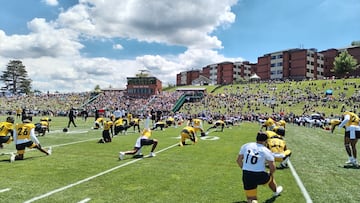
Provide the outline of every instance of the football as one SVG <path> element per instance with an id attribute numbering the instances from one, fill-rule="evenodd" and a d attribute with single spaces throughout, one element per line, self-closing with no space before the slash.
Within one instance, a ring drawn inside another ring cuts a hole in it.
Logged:
<path id="1" fill-rule="evenodd" d="M 65 128 L 64 127 L 63 132 L 68 132 L 68 130 L 69 129 Z"/>

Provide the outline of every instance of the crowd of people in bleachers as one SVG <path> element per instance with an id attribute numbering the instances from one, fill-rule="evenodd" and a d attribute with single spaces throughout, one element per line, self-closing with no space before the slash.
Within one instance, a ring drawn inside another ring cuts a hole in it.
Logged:
<path id="1" fill-rule="evenodd" d="M 242 120 L 257 121 L 262 118 L 271 116 L 285 119 L 289 122 L 294 122 L 300 118 L 307 117 L 314 113 L 318 113 L 323 114 L 317 110 L 323 108 L 333 109 L 335 113 L 323 117 L 337 117 L 346 110 L 350 110 L 356 113 L 359 109 L 360 93 L 359 86 L 355 83 L 350 83 L 345 80 L 337 85 L 335 81 L 326 81 L 320 86 L 308 81 L 309 86 L 305 87 L 300 82 L 292 82 L 282 81 L 282 86 L 273 81 L 248 84 L 243 87 L 230 85 L 226 87 L 222 93 L 215 94 L 209 93 L 205 93 L 204 98 L 199 102 L 185 103 L 177 114 L 180 117 L 200 117 L 206 120 L 216 120 L 222 117 L 225 119 L 236 121 Z M 105 109 L 109 114 L 117 108 L 136 115 L 152 110 L 161 112 L 164 117 L 170 115 L 174 116 L 171 111 L 178 99 L 184 92 L 164 92 L 146 99 L 134 98 L 127 97 L 122 91 L 105 91 L 100 93 L 93 101 L 89 102 L 92 94 L 88 93 L 52 94 L 48 93 L 39 95 L 25 96 L 0 97 L 0 107 L 2 115 L 9 114 L 15 114 L 17 109 L 21 108 L 32 112 L 33 115 L 41 115 L 66 116 L 71 107 L 79 107 L 78 114 L 85 111 L 90 116 L 94 115 L 95 111 L 99 109 Z M 291 111 L 292 107 L 299 104 L 303 104 L 302 113 L 297 115 Z M 336 95 L 324 96 L 324 92 L 328 86 L 329 82 Z M 345 97 L 348 86 L 354 86 L 355 92 L 349 97 Z M 265 86 L 265 88 L 260 88 L 260 86 Z"/>

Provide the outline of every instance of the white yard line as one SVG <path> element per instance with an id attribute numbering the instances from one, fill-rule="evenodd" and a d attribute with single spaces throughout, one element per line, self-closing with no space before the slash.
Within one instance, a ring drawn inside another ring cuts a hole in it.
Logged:
<path id="1" fill-rule="evenodd" d="M 78 202 L 79 203 L 85 203 L 90 201 L 91 199 L 92 198 L 87 198 Z"/>
<path id="2" fill-rule="evenodd" d="M 305 187 L 302 182 L 295 169 L 291 163 L 289 159 L 288 164 L 290 169 L 302 193 L 306 201 L 306 203 L 311 203 L 313 202 Z"/>
<path id="3" fill-rule="evenodd" d="M 4 192 L 12 190 L 10 189 L 12 188 L 7 188 L 5 189 L 0 189 L 0 193 Z"/>
<path id="4" fill-rule="evenodd" d="M 42 199 L 49 196 L 54 194 L 65 190 L 70 188 L 81 184 L 106 174 L 123 167 L 137 162 L 144 159 L 140 158 L 142 159 L 135 159 L 131 161 L 124 163 L 115 167 L 99 173 L 95 175 L 81 180 L 63 187 L 59 188 L 44 194 L 33 198 L 24 202 L 25 203 L 30 203 L 40 199 Z M 161 150 L 157 151 L 157 153 L 160 153 L 176 146 L 178 146 L 178 143 L 175 144 Z M 149 156 L 144 156 L 147 157 Z"/>

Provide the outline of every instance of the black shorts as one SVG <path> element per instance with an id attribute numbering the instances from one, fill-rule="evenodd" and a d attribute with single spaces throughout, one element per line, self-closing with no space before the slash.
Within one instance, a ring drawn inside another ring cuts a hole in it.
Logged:
<path id="1" fill-rule="evenodd" d="M 34 148 L 36 145 L 36 144 L 32 142 L 34 141 L 28 141 L 28 142 L 20 144 L 16 144 L 16 149 L 19 150 L 25 150 L 26 147 L 30 148 Z"/>
<path id="2" fill-rule="evenodd" d="M 7 143 L 10 138 L 10 136 L 0 136 L 0 144 L 5 143 Z"/>
<path id="3" fill-rule="evenodd" d="M 277 129 L 276 133 L 279 135 L 284 137 L 285 135 L 285 129 L 281 127 Z"/>
<path id="4" fill-rule="evenodd" d="M 355 131 L 355 135 L 356 139 L 360 139 L 360 131 Z M 345 137 L 351 138 L 350 137 L 350 131 L 345 131 Z"/>
<path id="5" fill-rule="evenodd" d="M 258 185 L 262 185 L 267 183 L 269 182 L 271 177 L 270 177 L 269 173 L 265 172 L 255 172 L 244 170 L 243 169 L 243 174 L 242 181 L 243 179 L 244 190 L 249 190 L 256 189 Z"/>
<path id="6" fill-rule="evenodd" d="M 110 143 L 111 139 L 111 138 L 109 130 L 103 130 L 102 135 L 102 136 L 104 140 L 105 141 L 109 141 Z"/>
<path id="7" fill-rule="evenodd" d="M 152 145 L 154 142 L 154 140 L 152 139 L 141 139 L 140 144 L 141 146 Z"/>
<path id="8" fill-rule="evenodd" d="M 156 124 L 156 127 L 164 128 L 165 126 L 166 125 L 162 123 L 160 124 Z"/>

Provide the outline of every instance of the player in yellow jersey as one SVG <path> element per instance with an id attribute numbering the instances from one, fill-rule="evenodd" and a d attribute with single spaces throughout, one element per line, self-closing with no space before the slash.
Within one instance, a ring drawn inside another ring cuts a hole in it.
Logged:
<path id="1" fill-rule="evenodd" d="M 360 137 L 360 128 L 359 123 L 360 121 L 359 116 L 352 112 L 347 111 L 343 113 L 343 117 L 342 121 L 339 125 L 339 129 L 340 129 L 345 126 L 344 143 L 345 149 L 349 157 L 349 159 L 346 163 L 346 164 L 350 164 L 354 166 L 359 167 L 359 165 L 357 159 L 357 151 L 356 146 L 357 142 Z"/>
<path id="2" fill-rule="evenodd" d="M 133 114 L 130 112 L 128 112 L 126 116 L 127 116 L 127 123 L 130 123 L 131 122 L 133 118 Z"/>
<path id="3" fill-rule="evenodd" d="M 267 130 L 274 130 L 272 129 L 276 126 L 276 122 L 270 117 L 266 120 L 265 121 L 262 126 L 262 128 L 265 128 Z"/>
<path id="4" fill-rule="evenodd" d="M 122 134 L 126 134 L 127 129 L 131 126 L 128 126 L 127 124 L 127 120 L 123 117 L 121 117 L 117 119 L 114 123 L 114 134 L 117 135 L 120 133 Z"/>
<path id="5" fill-rule="evenodd" d="M 187 125 L 188 125 L 192 126 L 195 130 L 196 133 L 200 132 L 201 137 L 202 136 L 205 136 L 205 132 L 203 128 L 203 121 L 199 118 L 191 118 L 193 119 L 189 120 Z"/>
<path id="6" fill-rule="evenodd" d="M 47 155 L 51 155 L 51 147 L 47 150 L 46 150 L 42 148 L 39 141 L 35 135 L 34 129 L 35 125 L 30 122 L 32 121 L 28 118 L 23 120 L 23 123 L 17 124 L 14 131 L 14 141 L 16 145 L 17 153 L 17 155 L 11 157 L 11 161 L 18 160 L 23 160 L 24 158 L 25 148 L 35 148 L 44 153 Z"/>
<path id="7" fill-rule="evenodd" d="M 340 126 L 341 121 L 338 119 L 331 119 L 330 122 L 330 127 L 331 133 L 333 133 L 335 129 L 339 124 Z"/>
<path id="8" fill-rule="evenodd" d="M 287 164 L 291 155 L 291 150 L 287 148 L 286 141 L 279 135 L 272 135 L 267 141 L 267 145 L 266 145 L 270 150 L 275 158 L 275 162 L 281 162 L 279 167 L 276 168 L 280 169 L 287 168 L 288 166 Z M 268 131 L 266 132 L 270 132 L 272 131 Z M 269 138 L 269 134 L 267 134 L 268 136 Z"/>
<path id="9" fill-rule="evenodd" d="M 105 119 L 102 117 L 100 117 L 95 120 L 93 129 L 98 129 L 102 127 L 104 123 Z"/>
<path id="10" fill-rule="evenodd" d="M 44 117 L 40 119 L 40 122 L 35 124 L 35 132 L 39 133 L 39 135 L 43 136 L 48 132 L 50 131 L 50 123 L 51 119 L 47 117 Z"/>
<path id="11" fill-rule="evenodd" d="M 113 125 L 113 123 L 110 119 L 109 121 L 105 121 L 104 123 L 104 127 L 102 133 L 102 139 L 99 140 L 98 143 L 107 143 L 112 141 L 112 138 L 114 134 Z"/>
<path id="12" fill-rule="evenodd" d="M 166 126 L 165 122 L 162 120 L 158 120 L 151 129 L 152 130 L 156 130 L 154 129 L 160 128 L 160 130 L 164 130 L 164 129 Z"/>
<path id="13" fill-rule="evenodd" d="M 150 137 L 152 133 L 151 134 L 151 130 L 149 126 L 150 124 L 150 114 L 146 119 L 144 127 L 144 129 L 141 133 L 139 137 L 137 139 L 134 148 L 131 150 L 123 152 L 119 152 L 119 159 L 122 160 L 124 159 L 125 155 L 134 155 L 134 158 L 138 157 L 142 157 L 142 155 L 141 150 L 143 146 L 148 146 L 152 145 L 152 146 L 149 157 L 153 157 L 157 155 L 155 154 L 154 150 L 155 150 L 158 143 L 159 142 L 155 139 L 151 139 Z"/>
<path id="14" fill-rule="evenodd" d="M 268 139 L 269 139 L 274 136 L 275 136 L 279 135 L 277 133 L 273 131 L 268 130 L 264 132 L 268 137 Z"/>
<path id="15" fill-rule="evenodd" d="M 281 120 L 277 122 L 277 123 L 278 126 L 282 126 L 284 129 L 286 126 L 286 121 L 285 120 Z"/>
<path id="16" fill-rule="evenodd" d="M 193 144 L 197 143 L 197 138 L 195 130 L 192 126 L 185 126 L 182 130 L 180 134 L 181 138 L 179 139 L 181 139 L 179 145 L 179 146 L 183 146 L 187 144 L 184 142 L 188 139 L 190 139 L 193 143 Z"/>
<path id="17" fill-rule="evenodd" d="M 285 128 L 283 126 L 275 125 L 272 129 L 272 131 L 276 132 L 277 134 L 283 137 L 285 137 Z"/>
<path id="18" fill-rule="evenodd" d="M 22 112 L 23 111 L 22 108 L 18 107 L 16 109 L 16 118 L 19 118 L 20 120 Z"/>
<path id="19" fill-rule="evenodd" d="M 225 124 L 224 120 L 216 120 L 214 124 L 214 125 L 207 129 L 206 133 L 204 134 L 208 134 L 209 130 L 212 129 L 216 129 L 217 132 L 218 128 L 222 133 L 224 129 L 226 126 L 226 122 Z"/>
<path id="20" fill-rule="evenodd" d="M 130 126 L 132 126 L 135 133 L 136 129 L 137 129 L 139 133 L 141 132 L 140 129 L 140 120 L 142 119 L 135 117 L 134 117 L 130 123 Z"/>
<path id="21" fill-rule="evenodd" d="M 6 118 L 6 121 L 2 122 L 0 122 L 0 148 L 3 148 L 3 144 L 9 144 L 13 139 L 14 122 L 14 118 L 10 116 Z"/>
<path id="22" fill-rule="evenodd" d="M 177 127 L 174 117 L 170 116 L 169 115 L 166 119 L 166 121 L 165 121 L 167 126 L 169 127 L 172 126 Z"/>

